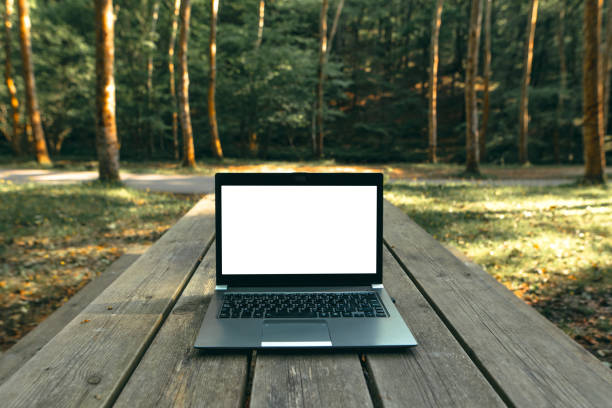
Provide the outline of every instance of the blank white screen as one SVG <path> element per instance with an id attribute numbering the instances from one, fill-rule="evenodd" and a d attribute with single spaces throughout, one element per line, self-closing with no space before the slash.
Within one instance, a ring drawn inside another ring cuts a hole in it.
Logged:
<path id="1" fill-rule="evenodd" d="M 376 186 L 222 186 L 221 214 L 222 230 L 222 275 L 287 274 L 376 274 L 376 224 L 377 220 L 376 203 Z"/>

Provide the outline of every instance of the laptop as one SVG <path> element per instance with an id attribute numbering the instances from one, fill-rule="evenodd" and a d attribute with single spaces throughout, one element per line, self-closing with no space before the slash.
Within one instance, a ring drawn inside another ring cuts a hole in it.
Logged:
<path id="1" fill-rule="evenodd" d="M 275 174 L 217 173 L 215 177 L 216 233 L 216 287 L 194 345 L 198 349 L 374 348 L 414 346 L 418 344 L 383 286 L 382 250 L 383 210 L 383 176 L 379 173 L 293 173 Z"/>

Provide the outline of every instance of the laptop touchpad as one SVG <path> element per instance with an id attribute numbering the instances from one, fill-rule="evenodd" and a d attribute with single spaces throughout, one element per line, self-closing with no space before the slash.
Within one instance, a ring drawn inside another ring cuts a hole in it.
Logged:
<path id="1" fill-rule="evenodd" d="M 308 321 L 298 320 L 264 320 L 263 325 L 261 347 L 328 347 L 332 346 L 327 323 L 323 320 L 312 320 Z"/>

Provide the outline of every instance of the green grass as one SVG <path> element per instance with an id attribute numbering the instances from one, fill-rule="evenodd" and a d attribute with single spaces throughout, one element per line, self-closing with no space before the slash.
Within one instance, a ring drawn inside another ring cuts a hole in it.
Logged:
<path id="1" fill-rule="evenodd" d="M 465 183 L 441 186 L 398 184 L 388 185 L 385 189 L 385 197 L 399 207 L 440 242 L 457 248 L 495 277 L 518 296 L 533 306 L 602 359 L 612 362 L 612 309 L 612 192 L 608 188 L 571 186 L 553 187 L 496 187 L 476 186 Z"/>
<path id="2" fill-rule="evenodd" d="M 101 273 L 107 266 L 121 255 L 128 244 L 149 244 L 154 242 L 198 201 L 199 196 L 179 196 L 170 194 L 150 193 L 116 186 L 110 187 L 94 183 L 81 185 L 51 186 L 30 184 L 14 185 L 0 180 L 0 289 L 0 349 L 5 349 L 66 300 L 93 277 Z"/>

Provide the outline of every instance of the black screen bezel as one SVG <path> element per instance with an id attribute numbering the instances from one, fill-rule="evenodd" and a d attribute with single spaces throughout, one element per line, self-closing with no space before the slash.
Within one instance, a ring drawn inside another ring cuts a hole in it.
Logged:
<path id="1" fill-rule="evenodd" d="M 216 244 L 216 283 L 220 285 L 243 286 L 311 286 L 368 285 L 382 283 L 382 273 L 383 197 L 383 173 L 216 173 L 215 178 Z M 280 185 L 293 186 L 297 185 L 320 186 L 377 186 L 376 273 L 372 274 L 340 274 L 258 275 L 222 275 L 222 250 L 221 206 L 222 196 L 221 189 L 222 185 Z"/>

